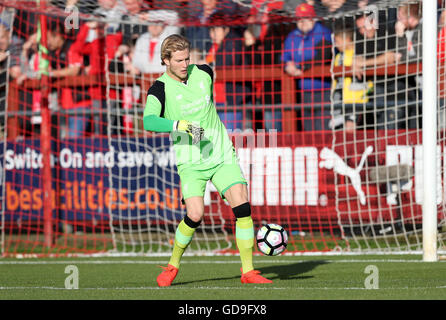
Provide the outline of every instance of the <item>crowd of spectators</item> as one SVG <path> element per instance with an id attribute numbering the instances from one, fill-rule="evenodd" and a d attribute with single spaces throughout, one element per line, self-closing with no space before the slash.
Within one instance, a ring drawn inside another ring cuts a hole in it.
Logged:
<path id="1" fill-rule="evenodd" d="M 47 17 L 47 43 L 49 62 L 49 76 L 51 80 L 73 76 L 98 76 L 107 84 L 107 77 L 123 73 L 134 79 L 165 72 L 160 60 L 160 47 L 164 38 L 173 33 L 183 33 L 191 42 L 191 63 L 206 63 L 217 69 L 224 67 L 239 70 L 244 67 L 281 68 L 284 78 L 295 81 L 295 117 L 298 130 L 327 130 L 338 127 L 350 131 L 359 128 L 420 128 L 420 103 L 421 87 L 419 74 L 371 73 L 366 71 L 403 63 L 416 63 L 421 61 L 421 2 L 401 5 L 396 8 L 380 9 L 371 6 L 376 1 L 320 0 L 286 0 L 279 2 L 252 0 L 251 6 L 244 6 L 235 1 L 225 0 L 210 0 L 170 1 L 116 0 L 67 0 L 62 7 L 59 0 L 53 4 L 61 9 L 74 6 L 82 13 L 92 14 L 103 19 L 93 21 L 81 18 L 79 28 L 68 28 L 60 16 Z M 74 87 L 52 87 L 49 103 L 52 110 L 72 110 L 65 115 L 64 133 L 55 132 L 66 137 L 77 137 L 89 134 L 117 134 L 124 128 L 131 133 L 134 119 L 128 117 L 134 107 L 141 106 L 143 98 L 139 88 L 130 81 L 120 85 L 93 85 Z M 228 129 L 241 131 L 261 128 L 282 131 L 284 118 L 282 97 L 283 83 L 277 79 L 264 79 L 252 81 L 221 80 L 218 74 L 214 86 L 214 99 L 219 115 Z M 34 79 L 39 77 L 38 32 L 38 16 L 30 11 L 2 7 L 0 17 L 0 112 L 5 109 L 7 75 L 20 86 L 28 79 Z M 34 113 L 28 122 L 20 125 L 29 127 L 27 132 L 38 132 L 33 128 L 40 125 L 40 91 L 36 89 L 22 89 L 20 105 L 27 106 Z M 291 12 L 288 23 L 271 23 L 273 16 Z M 329 73 L 315 74 L 310 71 L 318 65 L 333 69 L 333 76 Z M 245 23 L 229 26 L 234 17 L 245 17 Z M 446 19 L 439 4 L 439 25 Z M 338 14 L 350 10 L 356 11 L 354 15 Z M 106 108 L 111 106 L 112 116 L 107 117 Z M 330 109 L 330 103 L 339 108 Z"/>

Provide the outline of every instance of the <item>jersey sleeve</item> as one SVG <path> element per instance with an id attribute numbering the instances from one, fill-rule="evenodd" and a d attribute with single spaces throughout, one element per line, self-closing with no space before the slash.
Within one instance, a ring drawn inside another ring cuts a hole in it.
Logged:
<path id="1" fill-rule="evenodd" d="M 163 82 L 157 80 L 148 91 L 145 109 L 144 108 L 143 121 L 144 129 L 149 131 L 160 132 L 172 132 L 174 120 L 165 119 L 164 116 L 165 101 L 164 84 Z"/>
<path id="2" fill-rule="evenodd" d="M 196 65 L 198 69 L 199 69 L 209 74 L 209 75 L 211 79 L 212 82 L 214 78 L 214 75 L 213 70 L 209 65 L 205 64 L 202 64 L 204 65 Z"/>
<path id="3" fill-rule="evenodd" d="M 145 108 L 144 112 L 144 116 L 147 115 L 152 114 L 157 116 L 164 117 L 165 101 L 165 91 L 164 82 L 156 80 L 153 85 L 149 89 L 147 95 L 147 99 Z"/>
<path id="4" fill-rule="evenodd" d="M 166 119 L 152 114 L 150 115 L 144 116 L 143 121 L 144 129 L 148 131 L 159 132 L 169 132 L 173 131 L 174 121 L 172 120 Z"/>
<path id="5" fill-rule="evenodd" d="M 212 101 L 214 101 L 214 86 L 213 88 L 214 80 L 214 74 L 213 70 L 210 66 L 206 64 L 201 64 L 203 65 L 196 65 L 196 67 L 200 70 L 205 72 L 209 75 L 210 79 L 209 88 Z"/>

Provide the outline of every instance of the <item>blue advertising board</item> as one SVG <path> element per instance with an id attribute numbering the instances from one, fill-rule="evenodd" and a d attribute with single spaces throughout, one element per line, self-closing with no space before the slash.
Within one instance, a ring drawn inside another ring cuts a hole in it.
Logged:
<path id="1" fill-rule="evenodd" d="M 74 221 L 107 221 L 112 214 L 114 219 L 128 220 L 155 219 L 178 219 L 182 214 L 178 175 L 176 171 L 174 152 L 168 136 L 117 139 L 97 138 L 87 138 L 52 141 L 52 154 L 51 158 L 52 178 L 51 204 L 53 209 L 53 217 L 61 220 Z M 0 187 L 0 192 L 4 192 L 5 221 L 16 221 L 39 220 L 43 219 L 42 158 L 39 139 L 25 139 L 19 141 L 7 142 L 6 147 L 0 142 L 0 150 L 6 150 L 0 157 L 5 182 Z"/>

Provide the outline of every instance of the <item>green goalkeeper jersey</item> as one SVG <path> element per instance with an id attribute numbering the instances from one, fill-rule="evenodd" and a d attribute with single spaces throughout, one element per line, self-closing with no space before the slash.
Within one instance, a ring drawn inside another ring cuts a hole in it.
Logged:
<path id="1" fill-rule="evenodd" d="M 187 81 L 181 82 L 173 79 L 166 73 L 156 80 L 148 92 L 144 116 L 144 129 L 159 132 L 170 132 L 176 156 L 176 161 L 179 173 L 188 168 L 196 170 L 207 170 L 223 163 L 232 163 L 236 160 L 234 148 L 225 128 L 218 115 L 213 102 L 213 70 L 207 65 L 189 65 Z M 204 129 L 204 137 L 200 143 L 194 145 L 190 136 L 186 132 L 172 131 L 172 127 L 175 120 L 187 120 Z"/>

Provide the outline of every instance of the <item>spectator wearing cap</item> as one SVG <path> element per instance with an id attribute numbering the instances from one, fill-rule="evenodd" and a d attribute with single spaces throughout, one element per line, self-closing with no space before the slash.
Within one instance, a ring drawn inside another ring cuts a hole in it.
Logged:
<path id="1" fill-rule="evenodd" d="M 153 10 L 149 12 L 148 19 L 149 22 L 148 31 L 140 36 L 137 40 L 135 46 L 135 50 L 132 61 L 132 66 L 142 73 L 163 73 L 166 67 L 161 64 L 161 45 L 164 39 L 169 35 L 179 33 L 180 29 L 175 25 L 178 19 L 178 15 L 175 11 L 167 10 Z"/>
<path id="2" fill-rule="evenodd" d="M 285 72 L 292 77 L 298 77 L 296 86 L 298 94 L 297 99 L 298 102 L 311 103 L 329 101 L 330 87 L 331 81 L 330 77 L 326 78 L 317 77 L 307 78 L 302 78 L 303 72 L 319 64 L 329 64 L 331 61 L 331 31 L 318 21 L 314 7 L 304 2 L 296 8 L 295 13 L 297 20 L 297 28 L 290 33 L 285 40 L 282 61 L 285 66 Z"/>

